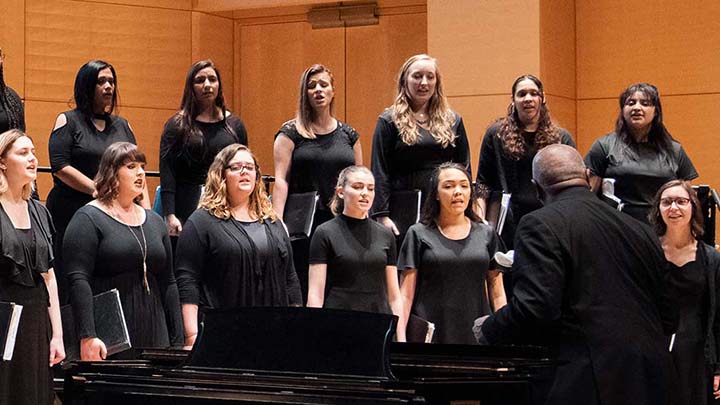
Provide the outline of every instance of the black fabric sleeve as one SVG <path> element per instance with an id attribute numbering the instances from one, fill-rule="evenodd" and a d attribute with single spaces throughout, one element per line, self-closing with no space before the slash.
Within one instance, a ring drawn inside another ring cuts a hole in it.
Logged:
<path id="1" fill-rule="evenodd" d="M 482 332 L 490 344 L 504 344 L 521 341 L 526 332 L 546 322 L 560 318 L 565 280 L 564 260 L 561 256 L 562 249 L 558 239 L 546 225 L 531 215 L 527 215 L 522 218 L 516 232 L 515 241 L 515 254 L 516 262 L 513 267 L 514 290 L 507 305 L 500 309 L 483 323 Z"/>
<path id="2" fill-rule="evenodd" d="M 173 253 L 169 236 L 165 227 L 163 220 L 156 215 L 153 211 L 146 210 L 146 215 L 155 217 L 155 233 L 162 235 L 163 246 L 166 254 L 166 268 L 159 279 L 159 284 L 161 295 L 163 301 L 168 330 L 168 334 L 172 346 L 182 346 L 184 343 L 184 336 L 183 323 L 179 298 L 178 287 L 175 278 L 173 268 Z"/>
<path id="3" fill-rule="evenodd" d="M 700 242 L 707 257 L 706 263 L 708 267 L 707 272 L 708 278 L 712 277 L 714 280 L 714 290 L 709 293 L 715 295 L 715 308 L 710 310 L 714 310 L 715 316 L 711 321 L 712 323 L 712 334 L 714 338 L 714 343 L 715 359 L 710 359 L 710 364 L 714 364 L 714 374 L 716 375 L 720 374 L 720 293 L 720 253 L 716 251 L 711 247 Z"/>
<path id="4" fill-rule="evenodd" d="M 67 276 L 72 307 L 77 331 L 80 339 L 91 337 L 96 337 L 94 318 L 93 293 L 90 283 L 94 272 L 96 260 L 96 254 L 99 242 L 97 228 L 91 218 L 85 212 L 78 212 L 73 217 L 65 231 L 63 245 L 63 271 Z"/>
<path id="5" fill-rule="evenodd" d="M 496 135 L 497 129 L 495 124 L 487 129 L 482 141 L 477 173 L 476 182 L 481 198 L 488 198 L 491 191 L 501 191 L 502 188 L 499 181 L 498 164 L 495 151 L 495 143 L 493 139 Z"/>
<path id="6" fill-rule="evenodd" d="M 573 139 L 570 133 L 566 130 L 562 128 L 561 127 L 559 131 L 560 133 L 560 143 L 563 144 L 571 146 L 574 148 L 577 148 L 576 144 Z"/>
<path id="7" fill-rule="evenodd" d="M 455 152 L 454 162 L 465 166 L 470 174 L 470 178 L 472 179 L 472 172 L 470 150 L 466 131 L 462 117 L 458 116 L 458 121 L 459 121 L 456 134 L 455 147 L 456 145 Z"/>
<path id="8" fill-rule="evenodd" d="M 418 269 L 421 263 L 420 254 L 420 243 L 417 227 L 420 226 L 416 224 L 410 227 L 403 241 L 397 260 L 397 264 L 398 270 Z"/>
<path id="9" fill-rule="evenodd" d="M 248 146 L 248 136 L 246 128 L 242 120 L 237 116 L 231 115 L 232 121 L 231 119 L 230 124 L 238 139 L 238 143 L 243 145 Z"/>
<path id="10" fill-rule="evenodd" d="M 359 134 L 353 127 L 347 126 L 348 130 L 348 137 L 350 141 L 350 146 L 354 146 L 358 140 L 359 138 Z"/>
<path id="11" fill-rule="evenodd" d="M 684 180 L 691 180 L 697 178 L 698 174 L 694 166 L 689 157 L 681 146 L 680 147 L 678 158 L 678 167 L 677 178 Z"/>
<path id="12" fill-rule="evenodd" d="M 18 114 L 19 114 L 18 118 L 20 127 L 18 128 L 24 132 L 26 131 L 24 104 L 19 96 L 12 88 L 6 87 L 9 91 L 10 95 L 14 100 L 19 108 Z"/>
<path id="13" fill-rule="evenodd" d="M 178 124 L 176 114 L 166 122 L 161 136 L 160 145 L 160 155 L 159 164 L 161 192 L 161 203 L 163 216 L 175 214 L 176 176 L 174 162 L 174 156 L 176 153 L 176 143 L 181 136 L 181 131 Z"/>
<path id="14" fill-rule="evenodd" d="M 326 264 L 328 261 L 329 254 L 331 250 L 332 238 L 326 226 L 321 226 L 317 228 L 310 241 L 309 256 L 308 264 Z M 335 235 L 336 237 L 340 237 L 340 235 Z"/>
<path id="15" fill-rule="evenodd" d="M 398 256 L 396 242 L 396 238 L 388 228 L 383 227 L 382 231 L 385 233 L 389 241 L 389 249 L 387 255 L 387 261 L 386 265 L 391 266 L 397 266 Z"/>
<path id="16" fill-rule="evenodd" d="M 183 304 L 199 304 L 202 279 L 202 273 L 205 263 L 205 253 L 208 248 L 200 234 L 203 233 L 202 223 L 196 223 L 197 217 L 194 213 L 186 222 L 182 232 L 179 237 L 176 247 L 176 272 L 180 303 Z"/>
<path id="17" fill-rule="evenodd" d="M 498 266 L 494 256 L 497 251 L 498 253 L 499 247 L 499 242 L 500 238 L 493 228 L 490 232 L 490 239 L 487 245 L 488 252 L 490 260 L 488 268 L 491 270 L 497 270 Z"/>
<path id="18" fill-rule="evenodd" d="M 393 139 L 390 139 L 395 132 L 394 128 L 394 124 L 380 117 L 376 125 L 373 136 L 371 163 L 371 170 L 375 178 L 375 199 L 373 207 L 373 217 L 389 216 L 389 202 L 391 190 L 391 184 L 392 174 L 390 166 L 390 161 L 392 157 Z"/>
<path id="19" fill-rule="evenodd" d="M 587 167 L 591 172 L 592 175 L 600 177 L 604 177 L 609 164 L 608 159 L 608 152 L 603 143 L 602 138 L 595 141 L 586 155 L 584 160 Z"/>
<path id="20" fill-rule="evenodd" d="M 280 240 L 286 247 L 288 255 L 285 259 L 286 286 L 289 306 L 302 306 L 303 302 L 302 297 L 302 293 L 300 283 L 294 265 L 293 252 L 290 240 L 281 221 L 278 219 L 273 225 L 279 228 Z"/>
<path id="21" fill-rule="evenodd" d="M 73 134 L 74 132 L 74 125 L 68 113 L 64 113 L 67 121 L 65 125 L 52 131 L 49 140 L 49 158 L 52 172 L 54 173 L 67 166 L 71 165 L 72 157 L 72 149 L 75 143 Z"/>

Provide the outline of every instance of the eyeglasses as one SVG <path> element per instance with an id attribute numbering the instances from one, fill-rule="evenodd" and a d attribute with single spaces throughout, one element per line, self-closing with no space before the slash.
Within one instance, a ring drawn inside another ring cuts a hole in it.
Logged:
<path id="1" fill-rule="evenodd" d="M 689 198 L 681 197 L 674 197 L 676 198 L 669 197 L 665 197 L 667 198 L 662 198 L 660 201 L 660 206 L 664 208 L 667 208 L 671 207 L 674 202 L 678 207 L 683 207 L 687 206 L 690 202 L 691 201 Z"/>
<path id="2" fill-rule="evenodd" d="M 252 163 L 236 163 L 234 164 L 229 164 L 224 167 L 225 169 L 229 169 L 232 173 L 241 173 L 243 170 L 249 173 L 252 173 L 256 171 L 256 165 Z"/>

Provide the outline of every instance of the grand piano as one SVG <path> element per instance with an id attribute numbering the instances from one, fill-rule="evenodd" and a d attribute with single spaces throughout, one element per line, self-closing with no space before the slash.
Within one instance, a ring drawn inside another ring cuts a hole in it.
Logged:
<path id="1" fill-rule="evenodd" d="M 74 362 L 66 366 L 62 395 L 64 404 L 246 404 L 253 403 L 286 404 L 456 404 L 542 404 L 552 378 L 552 364 L 545 349 L 536 347 L 508 347 L 397 343 L 391 342 L 396 320 L 395 316 L 346 311 L 305 308 L 245 308 L 229 310 L 210 310 L 204 314 L 200 334 L 192 351 L 134 348 L 131 360 L 111 360 L 100 362 Z"/>

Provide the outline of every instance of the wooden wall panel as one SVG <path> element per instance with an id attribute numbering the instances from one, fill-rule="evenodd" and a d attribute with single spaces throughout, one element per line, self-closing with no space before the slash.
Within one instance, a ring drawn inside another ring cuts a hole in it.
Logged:
<path id="1" fill-rule="evenodd" d="M 428 50 L 431 55 L 437 58 L 444 67 L 443 73 L 445 79 L 447 96 L 506 94 L 513 80 L 518 76 L 525 73 L 538 74 L 540 69 L 539 48 L 539 2 L 535 0 L 480 1 L 476 0 L 455 0 L 451 2 L 443 0 L 427 0 L 428 24 Z"/>
<path id="2" fill-rule="evenodd" d="M 6 55 L 5 61 L 3 64 L 3 70 L 5 83 L 12 88 L 19 94 L 21 98 L 24 97 L 24 70 L 25 56 L 24 52 L 25 42 L 25 0 L 0 0 L 0 46 Z"/>
<path id="3" fill-rule="evenodd" d="M 712 80 L 720 75 L 720 55 L 717 44 L 720 40 L 720 30 L 715 29 L 720 12 L 720 2 L 696 0 L 683 1 L 667 0 L 644 2 L 640 8 L 637 3 L 621 0 L 576 0 L 578 53 L 578 98 L 616 97 L 628 84 L 643 81 L 656 84 L 664 94 L 720 93 L 720 81 Z"/>
<path id="4" fill-rule="evenodd" d="M 25 112 L 26 116 L 27 132 L 33 140 L 36 150 L 36 154 L 40 166 L 49 167 L 50 165 L 48 151 L 48 144 L 49 136 L 52 131 L 58 113 L 62 112 L 69 109 L 66 103 L 56 102 L 50 102 L 27 100 L 25 104 Z M 50 174 L 38 173 L 38 191 L 41 199 L 44 200 L 52 187 L 52 178 Z"/>
<path id="5" fill-rule="evenodd" d="M 575 42 L 575 0 L 541 0 L 540 5 L 540 78 L 543 82 L 547 94 L 561 96 L 575 100 L 576 95 L 576 87 L 575 82 L 576 72 L 575 65 L 576 61 Z"/>
<path id="6" fill-rule="evenodd" d="M 241 73 L 242 85 L 236 82 L 236 90 L 241 96 L 241 116 L 247 127 L 250 145 L 263 166 L 263 173 L 272 173 L 273 161 L 272 151 L 274 135 L 283 123 L 294 116 L 297 106 L 300 76 L 305 69 L 314 63 L 323 63 L 333 72 L 335 79 L 335 114 L 338 119 L 345 120 L 345 75 L 344 71 L 345 49 L 344 30 L 340 28 L 313 30 L 309 24 L 304 22 L 295 23 L 243 26 L 240 35 Z"/>
<path id="7" fill-rule="evenodd" d="M 348 28 L 346 61 L 347 65 L 347 121 L 359 132 L 363 150 L 364 164 L 370 165 L 372 137 L 379 114 L 393 102 L 396 95 L 398 71 L 407 58 L 413 55 L 427 52 L 427 13 L 406 14 L 382 16 L 378 25 Z"/>
<path id="8" fill-rule="evenodd" d="M 614 131 L 614 127 L 618 112 L 617 101 L 608 99 L 600 99 L 596 100 L 577 100 L 577 134 L 575 138 L 578 144 L 578 149 L 584 156 L 587 152 L 594 141 L 600 137 Z"/>
<path id="9" fill-rule="evenodd" d="M 232 19 L 224 18 L 197 12 L 192 12 L 192 63 L 205 59 L 212 59 L 221 73 L 224 97 L 227 105 L 232 110 L 233 106 L 234 82 L 234 23 Z M 180 97 L 177 102 L 179 106 Z"/>
<path id="10" fill-rule="evenodd" d="M 80 1 L 110 4 L 137 6 L 149 8 L 161 8 L 183 10 L 192 10 L 193 0 L 80 0 Z"/>
<path id="11" fill-rule="evenodd" d="M 578 138 L 576 123 L 576 100 L 567 98 L 550 95 L 547 95 L 546 99 L 547 101 L 547 105 L 551 113 L 551 117 L 556 124 L 568 130 L 577 144 Z"/>
<path id="12" fill-rule="evenodd" d="M 122 105 L 151 108 L 176 108 L 179 93 L 167 90 L 182 88 L 182 81 L 190 59 L 191 12 L 149 8 L 58 0 L 27 0 L 26 79 L 26 98 L 49 101 L 68 101 L 72 96 L 72 87 L 77 70 L 84 63 L 91 59 L 103 59 L 113 64 L 118 74 L 118 85 Z"/>

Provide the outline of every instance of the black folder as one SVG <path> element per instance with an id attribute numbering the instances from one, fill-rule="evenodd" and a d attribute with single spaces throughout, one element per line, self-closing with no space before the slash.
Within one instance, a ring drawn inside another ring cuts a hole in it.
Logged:
<path id="1" fill-rule="evenodd" d="M 416 223 L 420 221 L 421 198 L 422 194 L 420 190 L 404 190 L 391 192 L 389 206 L 389 217 L 395 224 L 402 236 L 407 232 L 408 228 Z"/>
<path id="2" fill-rule="evenodd" d="M 288 194 L 286 201 L 283 218 L 291 240 L 305 238 L 309 238 L 313 225 L 313 221 L 319 197 L 317 191 L 312 192 Z"/>
<path id="3" fill-rule="evenodd" d="M 17 331 L 22 311 L 23 306 L 10 302 L 0 302 L 0 354 L 3 361 L 8 361 L 12 359 L 16 338 Z"/>
<path id="4" fill-rule="evenodd" d="M 95 326 L 97 336 L 106 346 L 108 356 L 130 349 L 131 345 L 118 290 L 113 289 L 94 296 L 93 299 Z M 80 340 L 77 333 L 71 305 L 66 305 L 61 308 L 61 314 L 64 337 L 64 343 L 66 354 L 66 361 L 80 360 Z"/>
<path id="5" fill-rule="evenodd" d="M 413 314 L 410 314 L 408 320 L 406 328 L 406 339 L 408 343 L 431 343 L 435 328 L 435 324 Z"/>

